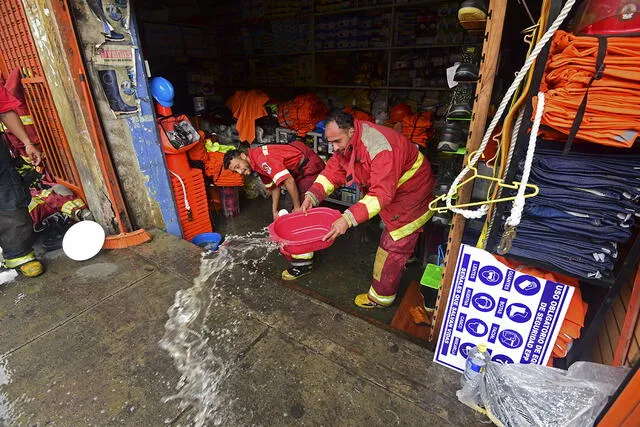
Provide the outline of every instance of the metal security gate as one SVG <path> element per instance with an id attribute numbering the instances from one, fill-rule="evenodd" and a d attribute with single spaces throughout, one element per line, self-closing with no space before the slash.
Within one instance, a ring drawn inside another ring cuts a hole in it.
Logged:
<path id="1" fill-rule="evenodd" d="M 21 0 L 0 0 L 0 69 L 5 77 L 18 67 L 21 71 L 23 88 L 27 105 L 33 118 L 36 131 L 40 139 L 45 156 L 48 169 L 58 182 L 68 187 L 81 197 L 85 199 L 79 175 L 70 150 L 66 136 L 52 98 L 33 39 Z"/>

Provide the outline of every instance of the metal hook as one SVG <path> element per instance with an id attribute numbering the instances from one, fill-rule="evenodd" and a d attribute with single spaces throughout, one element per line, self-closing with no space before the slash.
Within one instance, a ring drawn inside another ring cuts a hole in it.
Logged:
<path id="1" fill-rule="evenodd" d="M 518 4 L 519 3 L 523 6 L 533 25 L 536 25 L 536 22 L 531 13 L 525 0 L 518 0 Z"/>

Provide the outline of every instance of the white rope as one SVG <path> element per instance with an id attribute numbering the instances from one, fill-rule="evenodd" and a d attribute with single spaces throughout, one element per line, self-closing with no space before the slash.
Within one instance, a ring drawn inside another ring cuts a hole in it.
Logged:
<path id="1" fill-rule="evenodd" d="M 170 173 L 176 177 L 179 181 L 182 187 L 184 199 L 184 202 L 186 210 L 189 211 L 191 210 L 190 205 L 188 201 L 186 189 L 183 181 L 179 175 L 170 170 L 169 171 Z"/>
<path id="2" fill-rule="evenodd" d="M 535 116 L 530 135 L 529 143 L 525 159 L 522 176 L 518 190 L 511 209 L 510 215 L 506 220 L 506 225 L 508 226 L 515 227 L 519 225 L 525 204 L 525 194 L 531 170 L 536 146 L 537 136 L 544 108 L 545 96 L 543 92 L 539 92 Z"/>
<path id="3" fill-rule="evenodd" d="M 543 48 L 548 42 L 566 18 L 575 3 L 575 0 L 568 0 L 559 14 L 547 31 L 536 45 L 527 59 L 503 98 L 498 109 L 485 133 L 482 141 L 478 149 L 467 165 L 463 168 L 451 185 L 450 189 L 444 199 L 446 203 L 447 208 L 469 219 L 474 218 L 480 218 L 486 214 L 489 208 L 487 204 L 483 205 L 477 210 L 470 210 L 454 207 L 451 200 L 456 193 L 456 188 L 470 170 L 475 165 L 489 143 L 490 137 L 501 118 L 515 92 Z"/>

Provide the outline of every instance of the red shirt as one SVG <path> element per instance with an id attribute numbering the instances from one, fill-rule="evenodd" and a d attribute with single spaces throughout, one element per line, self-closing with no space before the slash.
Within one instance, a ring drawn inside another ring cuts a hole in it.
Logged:
<path id="1" fill-rule="evenodd" d="M 0 85 L 0 114 L 5 113 L 9 111 L 17 111 L 20 106 L 20 102 L 17 98 L 10 94 L 4 86 Z"/>
<path id="2" fill-rule="evenodd" d="M 289 144 L 269 144 L 250 149 L 248 154 L 251 168 L 259 174 L 261 179 L 267 188 L 270 189 L 275 185 L 280 187 L 288 177 L 292 176 L 295 180 L 301 179 L 303 175 L 301 171 L 303 164 L 317 156 L 310 148 L 300 141 L 295 141 Z"/>

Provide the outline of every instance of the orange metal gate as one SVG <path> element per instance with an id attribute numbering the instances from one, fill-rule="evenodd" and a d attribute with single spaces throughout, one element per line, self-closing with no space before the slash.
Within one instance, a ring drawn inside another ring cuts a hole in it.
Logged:
<path id="1" fill-rule="evenodd" d="M 22 75 L 22 83 L 27 104 L 35 123 L 35 128 L 41 142 L 43 150 L 46 156 L 47 166 L 58 182 L 68 187 L 85 199 L 79 175 L 69 148 L 68 141 L 52 98 L 33 39 L 21 0 L 1 0 L 0 15 L 0 69 L 5 77 L 16 68 L 20 68 Z"/>

